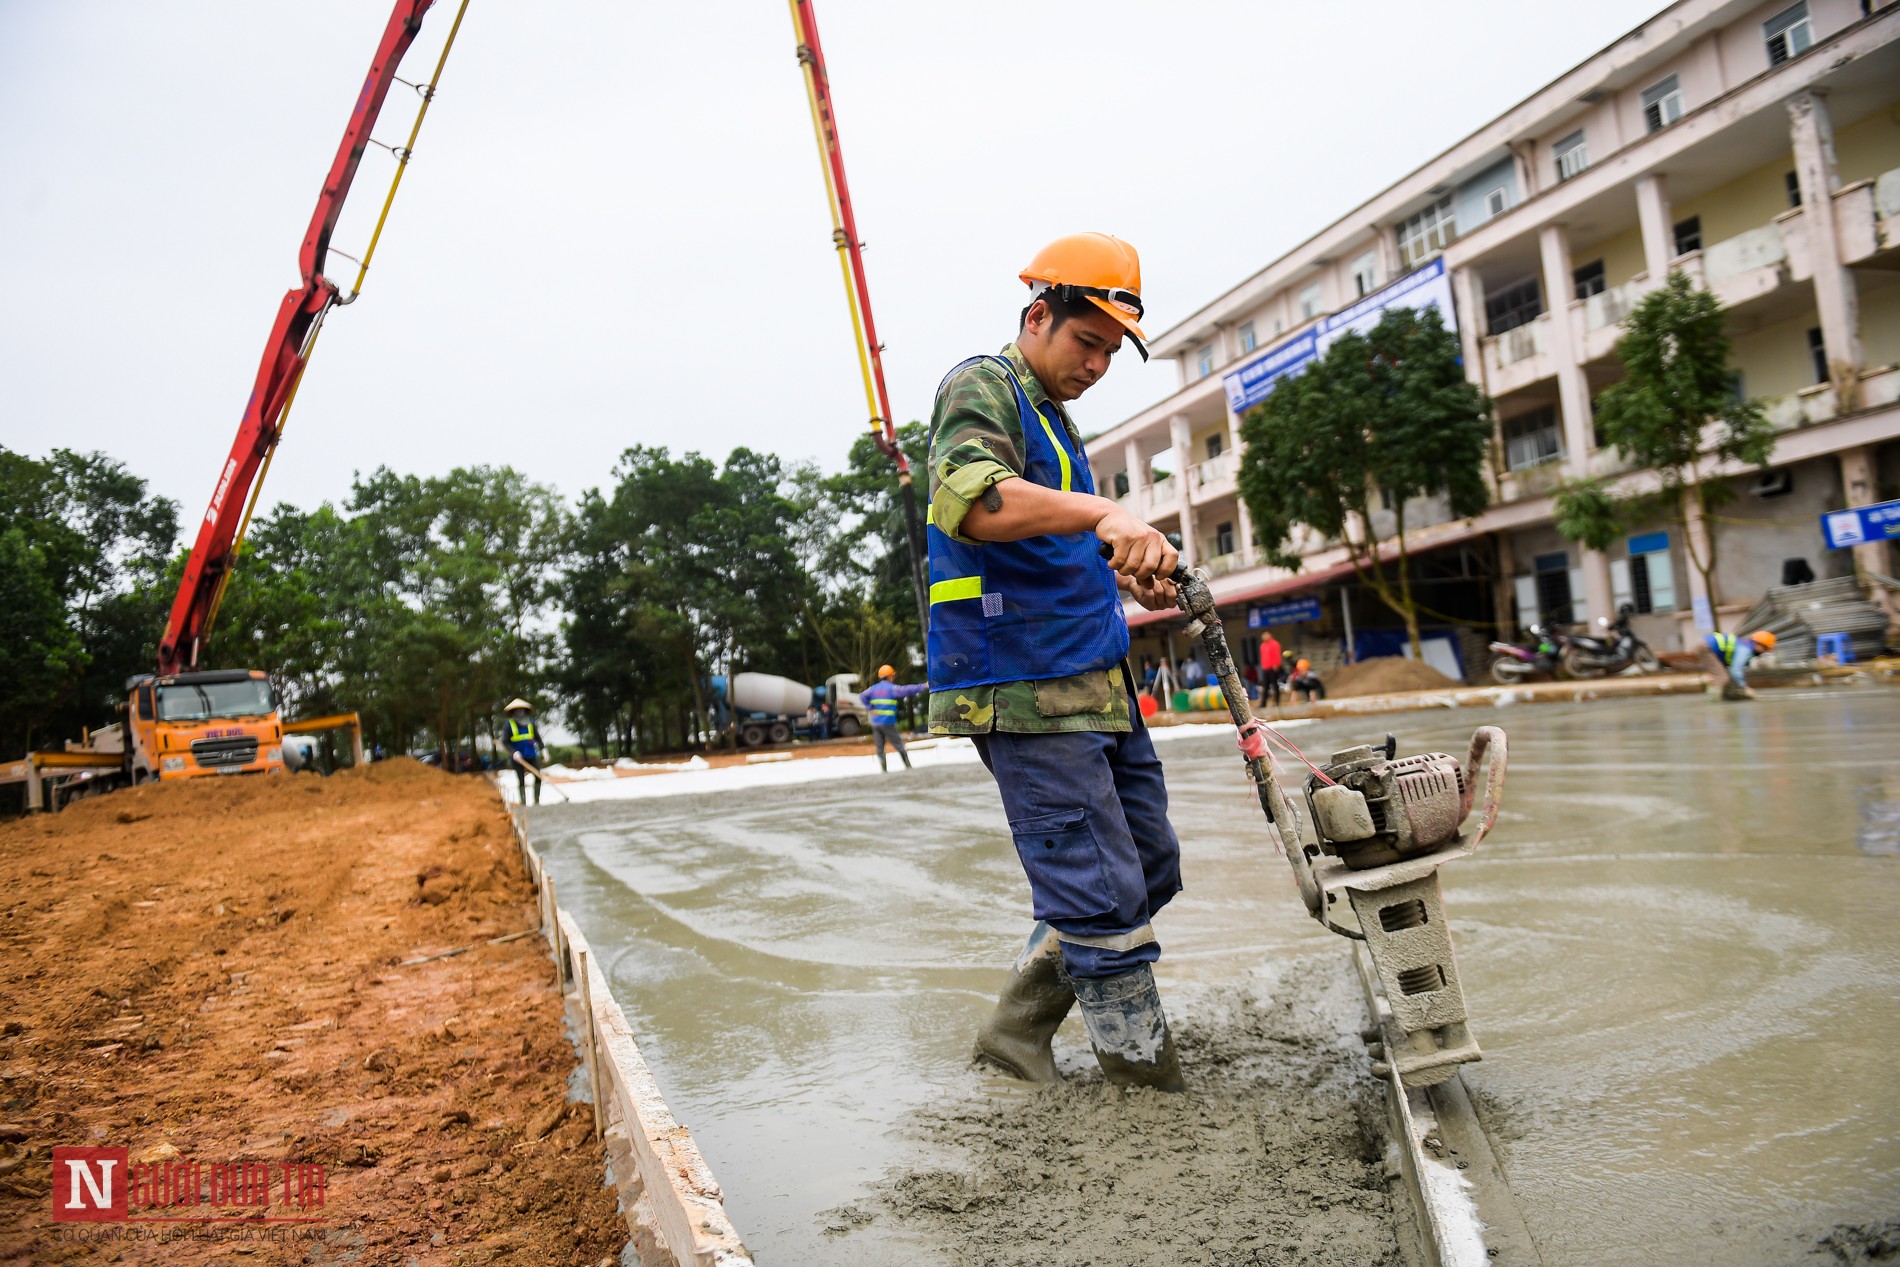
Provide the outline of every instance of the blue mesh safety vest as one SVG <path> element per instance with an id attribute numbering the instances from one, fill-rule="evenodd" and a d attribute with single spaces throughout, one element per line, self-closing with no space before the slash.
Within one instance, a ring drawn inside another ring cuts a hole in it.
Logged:
<path id="1" fill-rule="evenodd" d="M 1706 636 L 1705 642 L 1718 656 L 1724 665 L 1732 664 L 1737 641 L 1733 635 L 1724 633 L 1715 633 Z"/>
<path id="2" fill-rule="evenodd" d="M 1098 540 L 1092 532 L 1041 536 L 1013 542 L 961 543 L 931 524 L 927 529 L 930 582 L 928 670 L 932 691 L 1063 677 L 1111 668 L 1127 655 L 1129 634 L 1114 573 L 1097 552 Z M 1024 478 L 1051 489 L 1095 493 L 1085 452 L 1070 449 L 1064 426 L 1032 408 L 1007 359 L 991 356 L 966 359 L 944 380 L 986 359 L 1001 368 L 1014 388 L 1024 440 Z"/>
<path id="3" fill-rule="evenodd" d="M 860 693 L 860 701 L 867 706 L 873 725 L 894 727 L 897 723 L 898 701 L 888 686 L 881 682 Z"/>
<path id="4" fill-rule="evenodd" d="M 538 735 L 533 720 L 521 721 L 511 715 L 507 718 L 509 734 L 508 741 L 510 748 L 530 758 L 538 757 Z"/>

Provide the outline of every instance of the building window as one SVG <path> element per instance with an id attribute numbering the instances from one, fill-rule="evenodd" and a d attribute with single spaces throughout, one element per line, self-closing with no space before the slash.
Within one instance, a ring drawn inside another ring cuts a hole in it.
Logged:
<path id="1" fill-rule="evenodd" d="M 1807 340 L 1814 377 L 1814 382 L 1818 384 L 1829 381 L 1828 359 L 1821 328 L 1810 328 L 1807 333 Z"/>
<path id="2" fill-rule="evenodd" d="M 1419 266 L 1456 239 L 1456 225 L 1452 199 L 1448 196 L 1405 220 L 1398 228 L 1398 242 L 1401 259 L 1407 268 Z"/>
<path id="3" fill-rule="evenodd" d="M 1235 543 L 1233 526 L 1232 522 L 1223 522 L 1217 526 L 1215 540 L 1215 555 L 1219 557 L 1231 554 L 1235 551 Z"/>
<path id="4" fill-rule="evenodd" d="M 1488 217 L 1495 217 L 1504 213 L 1508 208 L 1508 190 L 1503 187 L 1499 187 L 1489 192 L 1486 196 L 1486 204 Z"/>
<path id="5" fill-rule="evenodd" d="M 1501 422 L 1506 448 L 1506 465 L 1509 470 L 1520 471 L 1563 457 L 1562 437 L 1555 406 L 1548 405 Z"/>
<path id="6" fill-rule="evenodd" d="M 1211 374 L 1213 367 L 1213 349 L 1211 344 L 1200 348 L 1196 355 L 1197 377 L 1205 377 Z"/>
<path id="7" fill-rule="evenodd" d="M 1355 262 L 1353 268 L 1353 279 L 1358 297 L 1364 297 L 1372 292 L 1378 286 L 1377 259 L 1376 251 L 1367 251 Z"/>
<path id="8" fill-rule="evenodd" d="M 1590 165 L 1584 132 L 1580 130 L 1556 142 L 1554 150 L 1559 183 L 1582 173 Z"/>
<path id="9" fill-rule="evenodd" d="M 1218 431 L 1206 437 L 1205 444 L 1206 458 L 1211 460 L 1219 457 L 1224 450 L 1224 436 Z"/>
<path id="10" fill-rule="evenodd" d="M 1114 473 L 1113 479 L 1113 496 L 1118 499 L 1125 498 L 1130 490 L 1130 482 L 1129 473 L 1125 470 Z"/>
<path id="11" fill-rule="evenodd" d="M 1257 341 L 1254 323 L 1250 321 L 1241 325 L 1238 330 L 1238 338 L 1240 350 L 1243 354 L 1252 352 L 1257 346 Z"/>
<path id="12" fill-rule="evenodd" d="M 1780 12 L 1763 24 L 1763 29 L 1770 66 L 1777 66 L 1805 52 L 1812 46 L 1813 38 L 1806 0 L 1800 2 Z"/>
<path id="13" fill-rule="evenodd" d="M 1629 604 L 1640 614 L 1672 611 L 1676 606 L 1669 535 L 1665 532 L 1655 532 L 1628 539 L 1626 559 L 1612 560 L 1610 566 L 1614 606 Z"/>
<path id="14" fill-rule="evenodd" d="M 1683 114 L 1683 104 L 1677 76 L 1671 75 L 1643 92 L 1642 101 L 1645 124 L 1648 132 L 1654 133 L 1678 120 Z"/>
<path id="15" fill-rule="evenodd" d="M 1606 289 L 1604 261 L 1600 259 L 1576 268 L 1573 273 L 1573 280 L 1576 299 L 1583 300 L 1601 293 Z"/>
<path id="16" fill-rule="evenodd" d="M 1533 275 L 1486 295 L 1487 326 L 1489 334 L 1494 336 L 1526 324 L 1540 316 L 1542 311 L 1538 281 Z"/>
<path id="17" fill-rule="evenodd" d="M 1573 618 L 1573 600 L 1567 552 L 1558 552 L 1536 556 L 1534 560 L 1534 574 L 1537 615 L 1539 621 L 1569 623 Z"/>
<path id="18" fill-rule="evenodd" d="M 1785 173 L 1784 182 L 1789 208 L 1798 208 L 1802 206 L 1802 198 L 1797 172 L 1792 171 Z"/>
<path id="19" fill-rule="evenodd" d="M 1678 257 L 1702 250 L 1702 236 L 1699 216 L 1693 216 L 1674 225 L 1673 229 L 1675 252 Z"/>
<path id="20" fill-rule="evenodd" d="M 1309 320 L 1320 314 L 1322 300 L 1322 288 L 1320 282 L 1314 282 L 1300 292 L 1299 301 L 1302 320 Z"/>

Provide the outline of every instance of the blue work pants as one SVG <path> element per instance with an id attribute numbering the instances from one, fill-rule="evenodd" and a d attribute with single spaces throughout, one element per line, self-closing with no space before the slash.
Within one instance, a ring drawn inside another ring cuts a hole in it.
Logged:
<path id="1" fill-rule="evenodd" d="M 1129 971 L 1159 958 L 1160 948 L 1147 929 L 1152 917 L 1181 889 L 1179 844 L 1167 816 L 1167 797 L 1162 768 L 1138 711 L 1131 709 L 1132 732 L 992 733 L 973 736 L 980 757 L 997 781 L 1017 852 L 1031 886 L 1034 917 L 1052 924 L 1058 932 L 1122 945 L 1092 945 L 1064 938 L 1062 949 L 1067 970 L 1075 978 L 1104 978 Z"/>

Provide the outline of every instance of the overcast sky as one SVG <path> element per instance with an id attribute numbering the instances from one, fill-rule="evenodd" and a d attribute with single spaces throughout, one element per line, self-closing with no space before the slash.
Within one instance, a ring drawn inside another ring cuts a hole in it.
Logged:
<path id="1" fill-rule="evenodd" d="M 570 496 L 607 482 L 617 454 L 636 442 L 722 456 L 740 444 L 836 467 L 866 418 L 786 4 L 773 0 L 657 4 L 473 0 L 360 303 L 332 314 L 271 474 L 267 502 L 342 500 L 354 471 L 442 472 L 456 465 L 510 463 Z M 1089 228 L 1122 235 L 1141 250 L 1150 333 L 1158 332 L 1654 13 L 1660 0 L 1560 4 L 1478 0 L 1340 5 L 1082 0 L 817 0 L 897 417 L 926 417 L 937 380 L 958 359 L 1005 343 L 1024 294 L 1015 274 L 1046 239 Z M 55 446 L 105 450 L 197 518 L 228 449 L 317 193 L 390 8 L 386 0 L 0 0 L 0 445 L 38 456 Z M 1103 429 L 1173 389 L 1172 368 L 1129 355 L 1077 407 L 1084 430 Z M 360 255 L 393 163 L 372 147 L 333 246 Z M 406 79 L 428 76 L 456 3 L 439 0 L 403 68 Z M 416 98 L 398 86 L 375 133 L 388 142 L 406 136 Z"/>

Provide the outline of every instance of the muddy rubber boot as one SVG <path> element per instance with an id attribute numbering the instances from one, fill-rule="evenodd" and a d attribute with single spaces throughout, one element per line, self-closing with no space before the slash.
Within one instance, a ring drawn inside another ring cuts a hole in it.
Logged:
<path id="1" fill-rule="evenodd" d="M 1116 1085 L 1147 1087 L 1166 1092 L 1185 1092 L 1178 1058 L 1149 964 L 1144 964 L 1134 970 L 1104 979 L 1075 979 L 1074 986 L 1097 1059 L 1108 1081 Z"/>
<path id="2" fill-rule="evenodd" d="M 1052 1052 L 1052 1038 L 1075 1001 L 1075 990 L 1062 966 L 1060 943 L 1053 929 L 1040 921 L 1032 932 L 990 1017 L 979 1028 L 972 1057 L 993 1064 L 1030 1083 L 1055 1084 L 1062 1082 Z"/>
<path id="3" fill-rule="evenodd" d="M 1754 698 L 1754 693 L 1750 688 L 1737 686 L 1732 682 L 1725 682 L 1721 691 L 1722 700 L 1732 702 L 1750 700 Z"/>

